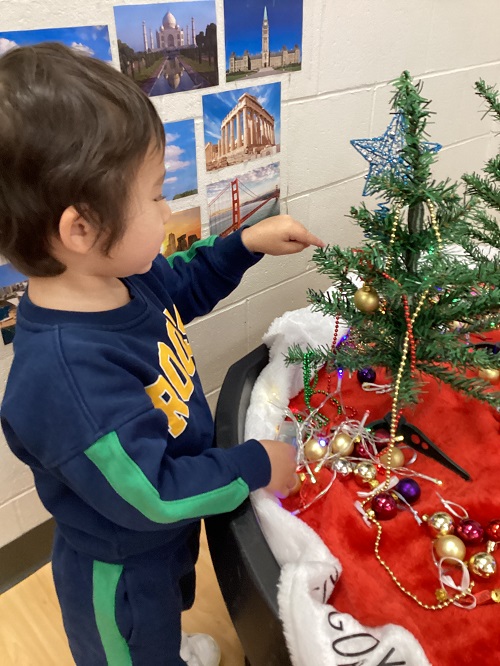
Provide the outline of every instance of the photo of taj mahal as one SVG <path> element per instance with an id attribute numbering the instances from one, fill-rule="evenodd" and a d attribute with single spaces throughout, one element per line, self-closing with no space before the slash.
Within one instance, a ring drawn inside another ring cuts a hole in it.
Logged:
<path id="1" fill-rule="evenodd" d="M 245 78 L 257 78 L 282 73 L 301 70 L 301 56 L 303 13 L 303 0 L 258 0 L 250 3 L 245 0 L 225 0 L 226 70 L 226 78 L 227 82 Z"/>
<path id="2" fill-rule="evenodd" d="M 214 0 L 195 1 L 136 5 L 115 6 L 114 11 L 118 43 L 118 48 L 121 71 L 135 81 L 149 97 L 200 89 L 218 85 L 217 33 L 215 4 Z"/>

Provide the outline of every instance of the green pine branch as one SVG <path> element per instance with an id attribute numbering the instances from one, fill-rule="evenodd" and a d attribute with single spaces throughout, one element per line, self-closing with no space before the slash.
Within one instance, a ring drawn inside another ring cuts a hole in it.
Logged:
<path id="1" fill-rule="evenodd" d="M 422 370 L 426 373 L 433 376 L 440 381 L 450 386 L 456 391 L 461 393 L 468 398 L 473 398 L 487 403 L 494 408 L 498 408 L 500 404 L 500 392 L 491 390 L 491 384 L 488 382 L 477 377 L 466 377 L 456 373 L 452 370 L 443 367 L 432 365 L 428 365 Z"/>
<path id="2" fill-rule="evenodd" d="M 475 196 L 479 198 L 485 207 L 492 208 L 497 211 L 500 211 L 500 153 L 488 160 L 484 168 L 484 176 L 476 173 L 466 174 L 462 177 L 467 186 L 467 191 L 471 196 Z M 482 79 L 475 83 L 476 93 L 486 102 L 487 108 L 484 115 L 491 115 L 495 120 L 500 122 L 500 96 L 495 86 L 489 86 Z"/>
<path id="3" fill-rule="evenodd" d="M 475 83 L 476 94 L 486 101 L 488 107 L 484 115 L 491 114 L 496 119 L 500 120 L 500 96 L 495 86 L 488 86 L 484 80 L 481 79 Z"/>
<path id="4" fill-rule="evenodd" d="M 495 186 L 493 180 L 474 173 L 470 175 L 466 174 L 462 177 L 467 185 L 467 190 L 470 195 L 479 197 L 485 204 L 485 205 L 500 211 L 500 189 Z M 495 167 L 489 171 L 494 173 Z M 487 166 L 485 170 L 489 167 Z"/>
<path id="5" fill-rule="evenodd" d="M 408 179 L 416 189 L 428 182 L 430 175 L 430 168 L 435 160 L 435 155 L 422 146 L 428 135 L 426 130 L 428 119 L 432 112 L 428 109 L 430 102 L 420 94 L 422 89 L 422 82 L 415 84 L 408 72 L 404 71 L 394 85 L 396 91 L 392 101 L 392 106 L 395 111 L 404 115 L 405 121 L 405 144 L 401 152 L 402 159 L 410 168 Z"/>

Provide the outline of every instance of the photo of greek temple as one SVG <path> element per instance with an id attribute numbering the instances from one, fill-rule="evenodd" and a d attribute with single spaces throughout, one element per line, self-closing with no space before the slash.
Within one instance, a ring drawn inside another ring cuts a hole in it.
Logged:
<path id="1" fill-rule="evenodd" d="M 276 155 L 280 149 L 279 137 L 280 115 L 280 83 L 218 94 L 204 96 L 205 143 L 206 170 L 213 170 L 262 157 Z M 230 103 L 230 108 L 227 113 L 227 108 Z"/>

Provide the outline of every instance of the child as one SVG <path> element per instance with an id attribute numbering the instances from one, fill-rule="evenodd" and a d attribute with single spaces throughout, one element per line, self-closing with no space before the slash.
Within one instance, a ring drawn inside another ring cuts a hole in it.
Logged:
<path id="1" fill-rule="evenodd" d="M 109 66 L 55 43 L 14 49 L 0 59 L 0 253 L 30 278 L 27 292 L 19 304 L 14 359 L 2 407 L 2 427 L 11 450 L 32 469 L 39 496 L 57 524 L 53 555 L 53 574 L 71 650 L 78 666 L 212 666 L 219 663 L 220 651 L 212 638 L 199 634 L 181 637 L 181 612 L 193 604 L 200 518 L 236 508 L 252 490 L 262 487 L 285 497 L 294 483 L 294 451 L 290 445 L 275 441 L 248 441 L 229 450 L 212 449 L 213 425 L 183 324 L 208 312 L 237 286 L 244 272 L 264 254 L 289 254 L 323 243 L 287 215 L 271 218 L 222 239 L 211 237 L 167 260 L 158 255 L 171 212 L 161 193 L 164 179 L 164 128 L 153 106 L 132 81 Z"/>

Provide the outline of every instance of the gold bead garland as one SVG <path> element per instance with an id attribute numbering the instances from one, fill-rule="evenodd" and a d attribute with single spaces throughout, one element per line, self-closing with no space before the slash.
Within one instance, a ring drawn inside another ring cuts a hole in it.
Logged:
<path id="1" fill-rule="evenodd" d="M 361 502 L 361 506 L 370 522 L 376 526 L 377 532 L 374 545 L 374 553 L 378 562 L 387 572 L 391 579 L 402 592 L 413 600 L 422 608 L 428 610 L 441 610 L 471 595 L 475 583 L 471 581 L 468 588 L 450 597 L 444 588 L 436 590 L 437 604 L 426 604 L 402 584 L 379 552 L 383 528 L 373 509 L 364 509 L 379 493 L 389 490 L 393 463 L 393 453 L 398 439 L 396 435 L 401 412 L 398 407 L 402 380 L 408 358 L 410 362 L 410 371 L 413 377 L 416 362 L 415 343 L 413 336 L 413 326 L 430 292 L 428 287 L 421 295 L 413 315 L 409 316 L 408 296 L 403 295 L 407 328 L 403 343 L 401 359 L 394 386 L 391 414 L 390 436 L 388 446 L 384 452 L 385 480 Z M 443 243 L 437 220 L 435 204 L 429 200 L 424 202 L 429 210 L 430 225 L 434 232 L 437 243 L 437 250 L 441 252 Z M 389 244 L 389 250 L 394 246 L 403 208 L 402 202 L 397 202 L 394 207 Z M 355 294 L 355 305 L 362 311 L 368 313 L 376 309 L 374 305 L 364 303 L 358 304 L 362 290 L 368 293 L 371 289 L 378 298 L 377 292 L 369 285 L 365 285 Z M 396 282 L 396 280 L 387 274 L 394 257 L 388 254 L 382 275 L 386 278 Z M 329 454 L 335 458 L 343 453 L 352 453 L 341 449 L 345 443 L 339 439 L 338 451 L 330 450 Z M 493 601 L 500 602 L 500 590 L 495 590 L 490 594 Z M 358 483 L 369 482 L 359 471 L 356 479 Z M 447 539 L 443 537 L 440 546 L 453 547 L 443 542 Z M 447 537 L 450 542 L 456 537 Z M 334 462 L 343 462 L 337 458 Z M 443 482 L 435 481 L 439 486 Z M 328 489 L 321 491 L 320 496 Z"/>
<path id="2" fill-rule="evenodd" d="M 426 203 L 429 210 L 430 216 L 431 225 L 435 233 L 438 247 L 438 251 L 442 251 L 442 239 L 439 228 L 437 222 L 437 217 L 436 212 L 434 207 L 434 203 L 429 200 Z"/>
<path id="3" fill-rule="evenodd" d="M 398 406 L 401 383 L 409 351 L 413 325 L 420 312 L 430 290 L 426 289 L 421 296 L 406 332 L 403 344 L 402 356 L 394 387 L 391 415 L 390 440 L 385 456 L 386 468 L 386 479 L 376 490 L 376 495 L 389 489 L 392 467 L 392 454 L 395 446 L 397 427 L 399 419 Z M 380 543 L 383 529 L 381 523 L 376 518 L 374 511 L 370 509 L 366 512 L 369 520 L 377 526 L 377 534 L 374 545 L 375 557 L 387 572 L 393 581 L 403 593 L 410 597 L 421 607 L 428 610 L 440 610 L 464 598 L 471 593 L 474 583 L 473 581 L 465 591 L 450 597 L 443 591 L 438 600 L 437 604 L 425 604 L 413 593 L 404 587 L 380 554 Z M 430 216 L 430 222 L 437 238 L 438 251 L 442 250 L 442 239 L 438 225 L 434 204 L 430 201 L 426 202 Z M 394 244 L 402 210 L 402 206 L 399 202 L 395 207 L 390 239 L 389 248 Z M 389 256 L 385 264 L 385 274 L 390 267 L 393 258 Z M 362 503 L 363 508 L 373 499 L 373 495 Z"/>
<path id="4" fill-rule="evenodd" d="M 395 206 L 393 213 L 393 220 L 389 244 L 389 249 L 394 245 L 395 239 L 398 226 L 399 226 L 402 208 L 402 205 L 399 201 Z M 392 258 L 393 257 L 389 256 L 385 264 L 385 270 L 387 271 L 390 267 L 392 263 Z"/>
<path id="5" fill-rule="evenodd" d="M 430 224 L 436 236 L 438 251 L 442 251 L 442 239 L 437 220 L 436 210 L 432 201 L 428 200 L 424 202 L 429 210 Z M 389 250 L 394 244 L 398 227 L 400 223 L 403 206 L 399 201 L 395 206 L 393 212 L 393 219 L 389 244 Z M 389 255 L 385 263 L 385 271 L 388 271 L 392 263 L 393 257 Z"/>
<path id="6" fill-rule="evenodd" d="M 377 560 L 388 573 L 390 577 L 400 590 L 415 601 L 419 606 L 427 610 L 440 610 L 470 595 L 475 582 L 471 582 L 469 587 L 465 591 L 444 599 L 442 594 L 438 604 L 426 604 L 410 591 L 401 583 L 380 554 L 380 543 L 383 529 L 381 522 L 377 520 L 374 512 L 370 509 L 366 512 L 369 520 L 376 525 L 377 531 L 374 547 L 375 556 Z M 402 356 L 395 384 L 391 413 L 390 439 L 386 455 L 386 479 L 377 489 L 376 494 L 388 490 L 391 476 L 391 460 L 396 438 L 397 426 L 399 420 L 398 409 L 398 402 L 401 382 L 409 351 L 410 329 L 408 329 L 404 339 Z M 410 323 L 413 325 L 427 297 L 429 289 L 426 289 L 421 296 Z M 362 504 L 363 510 L 372 497 L 365 500 Z"/>

